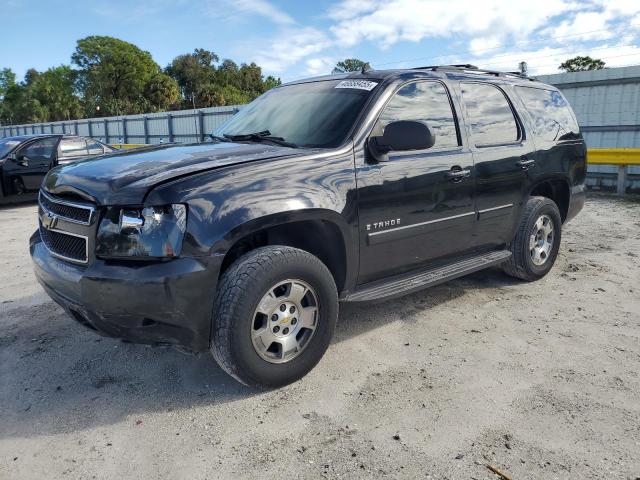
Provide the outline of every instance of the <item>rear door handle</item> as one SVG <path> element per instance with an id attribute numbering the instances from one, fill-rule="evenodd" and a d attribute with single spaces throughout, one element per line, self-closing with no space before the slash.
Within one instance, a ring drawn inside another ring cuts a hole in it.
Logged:
<path id="1" fill-rule="evenodd" d="M 446 173 L 446 174 L 449 179 L 453 181 L 460 181 L 465 178 L 467 178 L 471 176 L 471 170 L 469 169 L 462 169 L 459 167 L 451 167 L 453 168 Z"/>
<path id="2" fill-rule="evenodd" d="M 523 169 L 527 169 L 535 164 L 535 160 L 524 158 L 517 162 L 515 164 Z"/>

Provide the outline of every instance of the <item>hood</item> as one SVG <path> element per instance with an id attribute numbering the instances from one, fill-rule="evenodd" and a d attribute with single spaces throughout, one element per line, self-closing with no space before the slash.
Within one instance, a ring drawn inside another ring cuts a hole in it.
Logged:
<path id="1" fill-rule="evenodd" d="M 44 181 L 44 189 L 53 194 L 73 194 L 102 205 L 127 205 L 142 204 L 147 193 L 156 185 L 183 176 L 210 170 L 226 166 L 274 158 L 297 156 L 309 151 L 261 143 L 230 143 L 224 142 L 187 145 L 168 145 L 149 147 L 121 152 L 58 167 L 50 171 Z"/>

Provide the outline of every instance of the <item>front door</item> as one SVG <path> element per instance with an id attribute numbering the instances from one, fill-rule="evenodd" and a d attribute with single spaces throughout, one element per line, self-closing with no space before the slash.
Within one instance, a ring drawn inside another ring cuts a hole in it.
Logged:
<path id="1" fill-rule="evenodd" d="M 359 284 L 427 265 L 469 248 L 469 235 L 475 219 L 473 204 L 473 160 L 471 151 L 463 145 L 450 94 L 443 82 L 430 81 L 414 81 L 404 85 L 397 91 L 383 110 L 372 132 L 372 136 L 381 136 L 386 125 L 397 120 L 418 120 L 427 122 L 435 136 L 435 145 L 430 149 L 418 151 L 390 152 L 386 160 L 376 163 L 365 163 L 357 168 L 360 239 L 360 267 Z"/>
<path id="2" fill-rule="evenodd" d="M 43 179 L 53 164 L 58 141 L 58 137 L 48 137 L 32 141 L 25 146 L 18 149 L 14 159 L 7 160 L 3 166 L 3 174 L 4 188 L 9 197 L 38 192 Z"/>

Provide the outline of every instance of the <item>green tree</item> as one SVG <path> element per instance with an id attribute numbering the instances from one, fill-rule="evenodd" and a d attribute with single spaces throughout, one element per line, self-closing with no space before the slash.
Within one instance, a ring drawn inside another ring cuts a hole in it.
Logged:
<path id="1" fill-rule="evenodd" d="M 568 72 L 587 71 L 605 69 L 605 62 L 599 59 L 595 59 L 588 56 L 577 56 L 563 62 L 559 67 L 559 69 Z"/>
<path id="2" fill-rule="evenodd" d="M 219 57 L 213 52 L 203 49 L 195 49 L 193 53 L 180 55 L 176 57 L 166 69 L 166 73 L 176 80 L 179 86 L 181 94 L 185 101 L 185 106 L 190 107 L 201 107 L 210 106 L 207 102 L 207 97 L 211 94 L 209 85 L 215 81 L 216 69 L 214 64 L 219 61 Z"/>
<path id="3" fill-rule="evenodd" d="M 15 85 L 16 75 L 11 69 L 7 68 L 0 69 L 0 124 L 7 124 L 11 123 L 12 113 L 5 104 L 4 98 L 8 90 Z"/>
<path id="4" fill-rule="evenodd" d="M 337 63 L 333 71 L 338 73 L 355 72 L 360 71 L 364 68 L 368 69 L 370 67 L 369 63 L 359 59 L 355 58 L 351 58 L 343 60 Z"/>
<path id="5" fill-rule="evenodd" d="M 0 102 L 3 98 L 8 88 L 15 85 L 16 75 L 11 69 L 7 68 L 3 68 L 0 72 Z"/>
<path id="6" fill-rule="evenodd" d="M 27 85 L 25 81 L 25 88 L 29 91 L 29 95 L 38 101 L 45 111 L 45 117 L 42 121 L 53 121 L 74 119 L 82 116 L 82 105 L 80 99 L 76 94 L 75 90 L 76 78 L 76 72 L 69 66 L 65 65 L 51 68 L 46 71 L 33 76 L 31 83 Z"/>
<path id="7" fill-rule="evenodd" d="M 46 108 L 34 97 L 31 90 L 25 84 L 14 84 L 7 89 L 2 102 L 3 108 L 3 116 L 8 122 L 13 124 L 41 122 L 46 120 L 47 116 Z"/>
<path id="8" fill-rule="evenodd" d="M 166 110 L 178 102 L 180 95 L 178 84 L 174 79 L 163 73 L 157 73 L 148 81 L 145 87 L 145 97 L 149 103 L 150 109 L 153 111 L 161 111 Z"/>
<path id="9" fill-rule="evenodd" d="M 153 61 L 151 54 L 128 42 L 107 36 L 92 36 L 78 40 L 76 49 L 72 56 L 72 62 L 79 67 L 79 78 L 78 86 L 84 97 L 87 113 L 93 115 L 96 110 L 96 106 L 100 106 L 100 115 L 114 115 L 142 113 L 148 101 L 145 97 L 145 91 L 147 84 L 160 70 L 159 66 Z"/>

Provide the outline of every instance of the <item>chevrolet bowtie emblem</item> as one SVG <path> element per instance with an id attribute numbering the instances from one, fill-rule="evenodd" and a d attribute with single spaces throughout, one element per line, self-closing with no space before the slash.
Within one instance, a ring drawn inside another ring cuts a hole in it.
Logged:
<path id="1" fill-rule="evenodd" d="M 49 212 L 48 212 L 43 216 L 42 220 L 42 224 L 44 228 L 49 229 L 53 229 L 55 228 L 57 224 L 58 218 L 57 216 Z"/>

